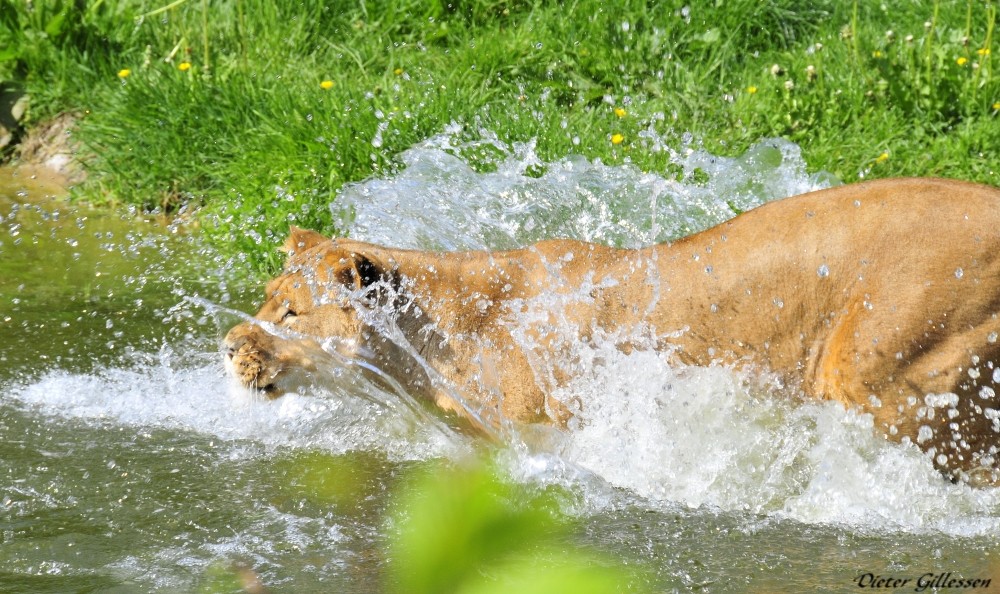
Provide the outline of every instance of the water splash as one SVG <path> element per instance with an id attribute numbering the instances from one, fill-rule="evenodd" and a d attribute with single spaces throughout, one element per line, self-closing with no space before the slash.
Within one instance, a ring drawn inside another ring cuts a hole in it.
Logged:
<path id="1" fill-rule="evenodd" d="M 241 388 L 223 374 L 221 362 L 193 365 L 172 349 L 166 348 L 155 354 L 134 353 L 130 367 L 107 367 L 85 374 L 54 370 L 28 385 L 15 386 L 11 398 L 40 413 L 97 422 L 190 431 L 234 442 L 249 442 L 264 446 L 267 451 L 280 447 L 317 448 L 336 454 L 358 449 L 382 452 L 394 460 L 421 459 L 456 454 L 463 444 L 452 435 L 403 406 L 392 406 L 399 398 L 364 375 L 359 367 L 339 368 L 300 394 L 288 394 L 273 402 Z"/>
<path id="2" fill-rule="evenodd" d="M 727 511 L 791 518 L 802 522 L 845 524 L 864 531 L 901 530 L 916 532 L 934 531 L 958 535 L 991 534 L 1000 528 L 1000 492 L 947 483 L 917 447 L 890 443 L 876 434 L 871 416 L 846 410 L 837 403 L 806 400 L 762 375 L 720 367 L 691 367 L 670 363 L 664 354 L 649 352 L 622 353 L 609 343 L 578 349 L 574 356 L 587 359 L 581 368 L 588 370 L 557 391 L 557 397 L 581 402 L 577 427 L 561 446 L 563 458 L 602 477 L 613 486 L 633 492 L 655 508 L 679 504 L 694 508 L 706 506 Z M 598 492 L 593 504 L 606 505 L 603 494 Z"/>
<path id="3" fill-rule="evenodd" d="M 704 151 L 686 150 L 671 157 L 688 175 L 699 170 L 709 177 L 707 182 L 682 182 L 641 171 L 630 165 L 612 166 L 572 155 L 547 164 L 538 157 L 533 142 L 507 145 L 485 130 L 476 141 L 458 141 L 459 129 L 453 128 L 411 148 L 398 157 L 405 166 L 397 176 L 346 186 L 332 208 L 354 211 L 351 237 L 388 246 L 418 249 L 505 249 L 561 236 L 623 247 L 635 247 L 676 239 L 724 221 L 764 202 L 828 186 L 834 180 L 825 174 L 808 175 L 798 145 L 778 139 L 760 142 L 738 158 L 717 157 Z M 463 155 L 485 145 L 495 149 L 494 172 L 478 173 Z"/>

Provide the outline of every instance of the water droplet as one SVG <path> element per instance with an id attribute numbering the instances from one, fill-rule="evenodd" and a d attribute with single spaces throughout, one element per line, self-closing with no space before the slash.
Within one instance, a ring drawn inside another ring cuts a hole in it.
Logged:
<path id="1" fill-rule="evenodd" d="M 973 368 L 969 368 L 967 372 L 970 378 L 974 379 L 978 379 L 980 377 L 981 373 L 979 369 L 980 368 L 974 367 Z"/>
<path id="2" fill-rule="evenodd" d="M 987 341 L 992 344 L 996 343 L 998 338 L 998 333 L 996 332 L 990 332 L 987 337 Z"/>
<path id="3" fill-rule="evenodd" d="M 828 267 L 826 264 L 823 264 L 817 269 L 817 273 L 820 278 L 825 278 L 829 276 L 830 272 Z"/>
<path id="4" fill-rule="evenodd" d="M 961 279 L 964 275 L 964 270 L 960 267 L 956 269 L 954 274 L 957 279 Z"/>
<path id="5" fill-rule="evenodd" d="M 1000 384 L 1000 367 L 997 368 L 993 370 L 992 379 L 994 383 Z"/>

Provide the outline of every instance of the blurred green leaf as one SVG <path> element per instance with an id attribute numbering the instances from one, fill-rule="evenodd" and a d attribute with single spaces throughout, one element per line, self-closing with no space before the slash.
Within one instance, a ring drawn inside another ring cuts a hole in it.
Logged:
<path id="1" fill-rule="evenodd" d="M 472 468 L 441 468 L 426 475 L 414 485 L 409 485 L 400 496 L 401 508 L 396 520 L 400 532 L 392 544 L 390 554 L 395 591 L 410 594 L 439 594 L 448 592 L 478 594 L 506 592 L 560 594 L 558 593 L 620 592 L 627 580 L 626 572 L 599 561 L 595 555 L 583 552 L 568 544 L 567 528 L 555 515 L 551 503 L 521 487 L 499 480 L 488 466 L 483 465 Z"/>
<path id="2" fill-rule="evenodd" d="M 499 572 L 499 577 L 493 581 L 481 581 L 461 590 L 461 594 L 554 594 L 558 593 L 575 594 L 605 594 L 625 591 L 626 576 L 623 571 L 602 565 L 596 561 L 578 553 L 570 552 L 569 557 L 557 566 L 545 566 L 539 563 L 523 563 L 508 567 Z"/>

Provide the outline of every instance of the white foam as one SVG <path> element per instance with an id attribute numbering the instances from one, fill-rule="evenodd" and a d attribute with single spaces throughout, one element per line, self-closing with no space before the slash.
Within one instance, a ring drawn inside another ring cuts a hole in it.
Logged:
<path id="1" fill-rule="evenodd" d="M 239 387 L 223 374 L 222 362 L 189 366 L 178 353 L 166 348 L 156 355 L 136 354 L 131 366 L 101 369 L 89 374 L 53 370 L 35 381 L 14 388 L 11 398 L 43 414 L 136 426 L 190 431 L 231 441 L 250 441 L 267 447 L 286 446 L 321 449 L 336 453 L 360 449 L 382 451 L 394 459 L 418 459 L 453 454 L 461 442 L 436 423 L 428 423 L 422 416 L 400 404 L 398 397 L 386 393 L 356 369 L 346 371 L 334 382 L 328 382 L 270 401 Z"/>
<path id="2" fill-rule="evenodd" d="M 331 517 L 314 518 L 286 513 L 269 504 L 253 511 L 251 525 L 241 531 L 205 542 L 189 540 L 180 545 L 156 550 L 152 556 L 140 557 L 129 555 L 109 566 L 111 570 L 120 573 L 125 579 L 142 581 L 155 588 L 176 591 L 180 586 L 192 590 L 191 576 L 203 575 L 211 566 L 219 564 L 219 559 L 240 559 L 260 571 L 265 571 L 279 565 L 290 549 L 297 550 L 300 557 L 305 551 L 315 551 L 314 558 L 326 560 L 322 572 L 329 574 L 340 569 L 344 563 L 340 549 L 345 538 L 341 526 L 333 522 Z"/>
<path id="3" fill-rule="evenodd" d="M 1000 492 L 948 483 L 916 447 L 891 443 L 876 434 L 871 416 L 849 411 L 837 403 L 802 400 L 791 390 L 761 383 L 759 377 L 721 367 L 698 368 L 668 363 L 666 355 L 650 352 L 621 353 L 610 343 L 594 348 L 586 371 L 556 393 L 562 400 L 575 399 L 581 402 L 577 428 L 569 434 L 561 454 L 567 461 L 595 473 L 615 487 L 627 489 L 656 507 L 683 505 L 792 518 L 803 522 L 844 524 L 863 530 L 935 531 L 964 535 L 993 533 L 1000 528 Z M 604 496 L 599 492 L 594 504 L 600 505 Z"/>
<path id="4" fill-rule="evenodd" d="M 699 169 L 711 177 L 707 183 L 681 182 L 626 165 L 612 166 L 572 155 L 547 164 L 536 155 L 534 143 L 506 145 L 485 130 L 476 141 L 459 141 L 457 129 L 452 129 L 416 145 L 398 156 L 405 166 L 398 175 L 345 186 L 332 206 L 336 212 L 354 211 L 351 237 L 388 246 L 421 249 L 498 249 L 522 246 L 545 238 L 567 237 L 627 247 L 636 247 L 677 238 L 724 221 L 763 202 L 824 187 L 833 180 L 825 174 L 807 175 L 798 145 L 777 138 L 759 143 L 739 158 L 724 158 L 693 150 L 673 154 L 672 160 L 688 172 Z M 479 173 L 460 154 L 486 143 L 498 151 L 494 172 Z M 545 172 L 536 178 L 526 174 L 537 168 Z"/>

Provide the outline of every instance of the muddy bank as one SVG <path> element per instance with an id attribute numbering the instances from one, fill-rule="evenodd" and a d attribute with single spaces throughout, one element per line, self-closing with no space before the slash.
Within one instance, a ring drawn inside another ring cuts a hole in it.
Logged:
<path id="1" fill-rule="evenodd" d="M 63 113 L 53 118 L 35 123 L 28 123 L 29 117 L 30 96 L 12 85 L 0 85 L 0 165 L 13 165 L 30 171 L 32 175 L 40 176 L 51 182 L 57 182 L 65 188 L 82 182 L 87 177 L 79 158 L 80 147 L 74 136 L 79 115 L 71 112 Z"/>

